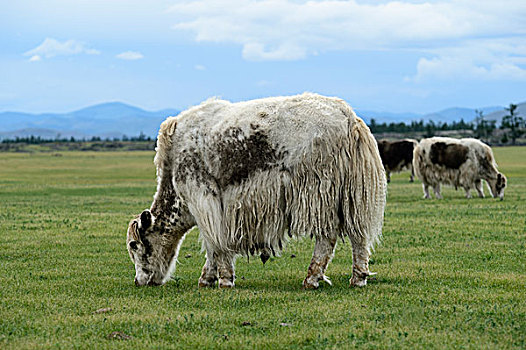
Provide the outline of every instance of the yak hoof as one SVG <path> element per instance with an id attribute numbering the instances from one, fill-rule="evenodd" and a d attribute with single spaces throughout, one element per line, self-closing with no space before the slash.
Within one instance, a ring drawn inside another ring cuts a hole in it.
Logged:
<path id="1" fill-rule="evenodd" d="M 234 287 L 234 282 L 228 279 L 220 279 L 219 282 L 219 288 L 224 289 L 229 289 Z"/>
<path id="2" fill-rule="evenodd" d="M 367 279 L 365 278 L 356 278 L 352 277 L 350 281 L 350 287 L 363 287 L 367 285 Z"/>
<path id="3" fill-rule="evenodd" d="M 303 288 L 306 289 L 315 289 L 319 288 L 319 281 L 321 280 L 327 283 L 331 286 L 332 286 L 332 282 L 330 280 L 327 276 L 324 275 L 320 278 L 316 278 L 311 276 L 306 278 L 303 282 Z"/>
<path id="4" fill-rule="evenodd" d="M 309 281 L 309 278 L 306 278 L 303 282 L 303 289 L 307 289 L 305 290 L 312 289 L 318 289 L 319 285 L 319 282 L 317 281 Z"/>
<path id="5" fill-rule="evenodd" d="M 370 277 L 377 275 L 377 273 L 375 272 L 367 272 L 357 276 L 353 276 L 350 280 L 350 287 L 363 287 L 367 285 L 367 278 Z"/>
<path id="6" fill-rule="evenodd" d="M 201 288 L 210 288 L 215 286 L 215 282 L 218 280 L 208 280 L 201 278 L 199 278 L 198 285 Z"/>

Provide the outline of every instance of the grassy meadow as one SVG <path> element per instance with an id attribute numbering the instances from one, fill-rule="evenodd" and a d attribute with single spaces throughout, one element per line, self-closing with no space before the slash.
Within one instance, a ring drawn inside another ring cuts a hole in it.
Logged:
<path id="1" fill-rule="evenodd" d="M 389 189 L 382 244 L 373 253 L 371 270 L 379 273 L 365 288 L 348 288 L 351 269 L 351 246 L 339 242 L 336 255 L 327 272 L 333 283 L 314 291 L 301 290 L 314 243 L 309 239 L 291 242 L 279 258 L 272 258 L 264 265 L 257 259 L 237 259 L 236 288 L 232 290 L 198 289 L 197 282 L 205 258 L 200 252 L 197 228 L 188 234 L 181 250 L 174 280 L 161 287 L 135 287 L 133 266 L 126 252 L 125 237 L 128 220 L 150 205 L 155 188 L 154 152 L 0 153 L 0 349 L 52 348 L 214 348 L 301 349 L 348 348 L 495 349 L 526 348 L 526 147 L 494 148 L 501 171 L 508 176 L 508 185 L 504 201 L 487 198 L 466 200 L 462 190 L 444 187 L 444 200 L 423 200 L 420 182 L 408 183 L 408 173 L 394 175 Z"/>

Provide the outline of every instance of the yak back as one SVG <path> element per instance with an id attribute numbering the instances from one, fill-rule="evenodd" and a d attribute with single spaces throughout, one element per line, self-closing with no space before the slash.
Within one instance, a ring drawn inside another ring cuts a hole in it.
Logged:
<path id="1" fill-rule="evenodd" d="M 326 150 L 332 142 L 337 142 L 348 134 L 349 124 L 356 122 L 354 114 L 347 116 L 344 112 L 349 108 L 343 100 L 306 93 L 298 96 L 261 99 L 237 103 L 213 99 L 182 113 L 172 121 L 177 124 L 178 135 L 170 137 L 173 142 L 169 149 L 157 151 L 178 154 L 173 159 L 173 173 L 175 182 L 185 182 L 192 178 L 200 185 L 205 185 L 211 194 L 218 194 L 218 189 L 238 185 L 246 181 L 255 174 L 274 168 L 278 168 L 286 171 L 313 153 L 313 148 Z"/>

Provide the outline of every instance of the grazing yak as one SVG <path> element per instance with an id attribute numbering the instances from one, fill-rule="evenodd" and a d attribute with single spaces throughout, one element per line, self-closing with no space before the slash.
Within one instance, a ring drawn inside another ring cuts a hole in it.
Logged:
<path id="1" fill-rule="evenodd" d="M 491 148 L 477 139 L 470 138 L 458 139 L 442 137 L 433 137 L 421 140 L 414 151 L 413 164 L 416 174 L 421 180 L 423 184 L 424 198 L 431 198 L 428 189 L 429 185 L 433 188 L 436 198 L 441 199 L 440 188 L 441 183 L 452 185 L 456 188 L 463 187 L 467 198 L 471 198 L 470 190 L 475 187 L 480 198 L 484 196 L 482 180 L 485 180 L 493 197 L 503 199 L 506 185 L 506 177 L 497 170 L 497 166 Z"/>
<path id="2" fill-rule="evenodd" d="M 127 248 L 136 270 L 135 285 L 160 285 L 169 280 L 174 269 L 179 249 L 187 231 L 197 224 L 206 258 L 198 284 L 202 287 L 214 286 L 217 280 L 220 288 L 233 288 L 235 279 L 234 266 L 236 256 L 260 255 L 263 261 L 270 254 L 278 254 L 289 237 L 306 236 L 315 237 L 314 253 L 303 286 L 307 288 L 317 288 L 320 281 L 330 282 L 324 273 L 333 256 L 337 239 L 350 238 L 353 255 L 351 286 L 364 286 L 370 273 L 368 264 L 371 251 L 381 234 L 386 196 L 386 180 L 376 142 L 365 124 L 343 100 L 306 93 L 298 96 L 268 98 L 236 103 L 218 99 L 210 99 L 163 122 L 159 132 L 154 162 L 157 170 L 157 191 L 150 209 L 144 211 L 129 223 L 127 235 Z"/>
<path id="3" fill-rule="evenodd" d="M 387 175 L 387 182 L 390 183 L 390 176 L 391 172 L 399 172 L 405 169 L 410 170 L 410 182 L 414 182 L 413 157 L 413 153 L 414 149 L 418 143 L 418 141 L 413 139 L 403 139 L 394 141 L 382 140 L 378 141 L 379 152 Z"/>

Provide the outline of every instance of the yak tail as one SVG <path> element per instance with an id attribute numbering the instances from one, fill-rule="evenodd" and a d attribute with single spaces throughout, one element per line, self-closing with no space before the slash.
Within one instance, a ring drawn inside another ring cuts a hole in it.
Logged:
<path id="1" fill-rule="evenodd" d="M 366 124 L 348 106 L 342 111 L 348 116 L 349 128 L 348 132 L 349 146 L 347 150 L 349 162 L 346 172 L 348 180 L 343 189 L 346 193 L 341 195 L 344 222 L 343 226 L 344 230 L 350 237 L 352 241 L 363 242 L 369 251 L 380 241 L 382 230 L 386 200 L 387 186 L 385 171 L 379 153 L 377 143 Z"/>

